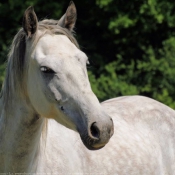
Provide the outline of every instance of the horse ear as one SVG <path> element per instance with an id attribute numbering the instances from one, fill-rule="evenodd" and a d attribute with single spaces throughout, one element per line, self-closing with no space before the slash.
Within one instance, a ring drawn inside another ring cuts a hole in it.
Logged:
<path id="1" fill-rule="evenodd" d="M 23 19 L 23 28 L 26 33 L 29 39 L 30 38 L 31 38 L 33 34 L 35 34 L 37 30 L 37 28 L 38 22 L 37 17 L 34 11 L 34 8 L 31 6 L 27 8 L 24 14 Z"/>
<path id="2" fill-rule="evenodd" d="M 72 31 L 75 25 L 77 17 L 77 13 L 75 5 L 73 1 L 71 1 L 68 7 L 66 12 L 59 21 L 58 24 L 62 27 L 66 28 L 71 31 Z"/>

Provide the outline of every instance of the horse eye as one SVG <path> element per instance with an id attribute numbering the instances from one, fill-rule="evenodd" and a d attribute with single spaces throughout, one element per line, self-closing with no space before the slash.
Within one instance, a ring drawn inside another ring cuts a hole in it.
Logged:
<path id="1" fill-rule="evenodd" d="M 53 70 L 45 66 L 43 66 L 39 69 L 44 73 L 55 73 Z"/>
<path id="2" fill-rule="evenodd" d="M 60 109 L 63 111 L 64 111 L 64 107 L 62 105 Z"/>

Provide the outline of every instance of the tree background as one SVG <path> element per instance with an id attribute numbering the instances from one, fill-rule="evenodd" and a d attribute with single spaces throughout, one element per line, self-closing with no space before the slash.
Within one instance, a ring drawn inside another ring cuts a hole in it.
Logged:
<path id="1" fill-rule="evenodd" d="M 91 64 L 88 67 L 89 76 L 93 90 L 98 97 L 100 101 L 118 96 L 129 95 L 142 95 L 150 97 L 162 102 L 175 109 L 175 20 L 175 3 L 171 0 L 110 0 L 83 0 L 85 1 L 73 0 L 77 7 L 78 17 L 75 30 L 77 39 L 81 48 L 88 56 Z M 50 18 L 59 19 L 65 12 L 70 0 L 28 0 L 24 1 L 20 0 L 0 0 L 0 84 L 2 84 L 4 78 L 7 56 L 12 39 L 22 25 L 22 19 L 24 11 L 28 6 L 33 5 L 37 14 L 39 20 L 46 18 Z"/>

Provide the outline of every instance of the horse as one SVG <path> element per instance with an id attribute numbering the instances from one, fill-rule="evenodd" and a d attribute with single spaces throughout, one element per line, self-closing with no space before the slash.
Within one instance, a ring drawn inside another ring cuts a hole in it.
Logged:
<path id="1" fill-rule="evenodd" d="M 22 27 L 16 35 L 12 43 L 8 59 L 6 74 L 2 89 L 0 101 L 0 173 L 45 173 L 65 175 L 142 175 L 175 175 L 175 111 L 167 106 L 159 102 L 149 98 L 140 96 L 127 96 L 110 99 L 100 103 L 94 93 L 92 92 L 88 77 L 86 66 L 88 59 L 85 53 L 81 51 L 77 42 L 73 35 L 73 31 L 77 16 L 76 8 L 74 3 L 70 2 L 66 12 L 59 20 L 53 20 L 45 19 L 39 22 L 32 6 L 27 8 L 24 14 Z"/>

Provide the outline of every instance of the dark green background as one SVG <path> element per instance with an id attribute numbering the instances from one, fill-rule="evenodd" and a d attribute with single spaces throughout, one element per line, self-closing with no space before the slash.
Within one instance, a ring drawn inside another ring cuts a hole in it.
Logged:
<path id="1" fill-rule="evenodd" d="M 78 14 L 77 24 L 75 29 L 76 33 L 76 37 L 82 49 L 88 56 L 91 64 L 88 67 L 89 75 L 92 87 L 100 101 L 118 96 L 127 95 L 135 95 L 139 94 L 153 98 L 175 108 L 175 2 L 170 0 L 95 0 L 74 0 L 77 8 Z M 4 1 L 0 0 L 0 84 L 2 84 L 7 57 L 8 50 L 15 34 L 21 26 L 23 13 L 28 6 L 33 5 L 39 20 L 46 18 L 50 18 L 59 19 L 65 12 L 69 3 L 69 0 L 12 0 Z"/>

